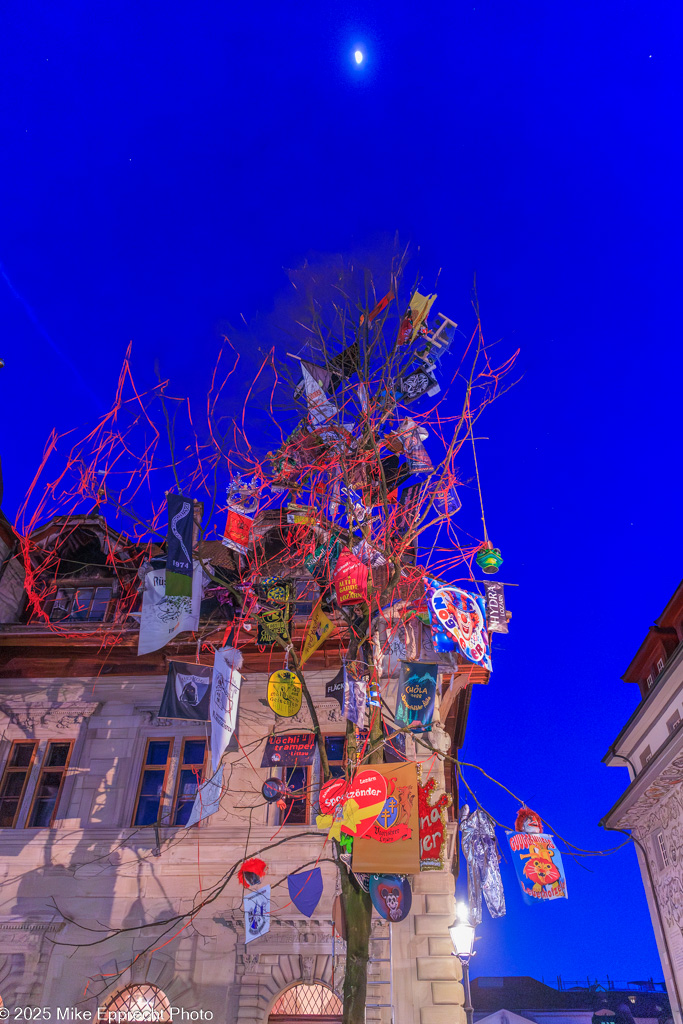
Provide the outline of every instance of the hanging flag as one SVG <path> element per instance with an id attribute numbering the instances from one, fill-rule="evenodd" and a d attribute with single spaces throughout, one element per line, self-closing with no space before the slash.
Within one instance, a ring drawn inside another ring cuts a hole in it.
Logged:
<path id="1" fill-rule="evenodd" d="M 242 665 L 242 653 L 230 646 L 215 651 L 212 678 L 210 706 L 212 767 L 215 773 L 235 731 L 241 683 L 240 669 Z"/>
<path id="2" fill-rule="evenodd" d="M 245 931 L 245 944 L 267 933 L 270 929 L 270 890 L 272 890 L 269 884 L 255 891 L 245 892 L 244 897 Z"/>
<path id="3" fill-rule="evenodd" d="M 268 577 L 260 580 L 258 587 L 258 593 L 260 600 L 270 605 L 277 605 L 273 609 L 261 611 L 258 618 L 257 637 L 257 644 L 261 645 L 275 643 L 278 637 L 289 639 L 291 586 L 288 582 L 278 577 Z"/>
<path id="4" fill-rule="evenodd" d="M 336 628 L 332 622 L 322 610 L 322 602 L 318 602 L 312 614 L 303 645 L 300 660 L 300 666 L 302 667 L 310 657 L 322 644 L 328 636 L 332 634 Z"/>
<path id="5" fill-rule="evenodd" d="M 375 821 L 362 837 L 354 839 L 352 867 L 355 872 L 379 872 L 394 871 L 404 874 L 418 873 L 420 853 L 417 778 L 417 768 L 414 762 L 385 764 L 374 766 L 375 770 L 385 778 L 387 787 L 385 800 Z"/>
<path id="6" fill-rule="evenodd" d="M 488 627 L 491 632 L 508 633 L 508 628 L 505 604 L 504 591 L 504 586 L 502 583 L 490 581 L 484 581 L 484 586 L 486 594 L 486 610 Z"/>
<path id="7" fill-rule="evenodd" d="M 301 366 L 309 414 L 312 424 L 318 426 L 324 423 L 338 412 L 336 405 L 327 398 L 323 387 L 309 371 L 306 364 L 302 362 Z"/>
<path id="8" fill-rule="evenodd" d="M 208 721 L 211 695 L 211 683 L 212 669 L 208 666 L 175 662 L 169 662 L 166 684 L 159 711 L 159 718 L 184 719 L 202 721 Z"/>
<path id="9" fill-rule="evenodd" d="M 223 545 L 234 550 L 240 554 L 245 555 L 249 552 L 251 543 L 251 535 L 253 527 L 253 519 L 234 508 L 228 507 L 225 534 L 222 540 Z"/>
<path id="10" fill-rule="evenodd" d="M 408 404 L 426 395 L 433 397 L 437 395 L 441 389 L 434 373 L 434 368 L 432 364 L 427 364 L 424 368 L 420 368 L 403 377 L 399 377 L 396 382 L 396 397 L 398 401 Z"/>
<path id="11" fill-rule="evenodd" d="M 138 656 L 159 650 L 180 633 L 186 631 L 196 631 L 199 627 L 199 618 L 204 578 L 200 561 L 193 562 L 192 597 L 166 597 L 166 568 L 153 569 L 145 574 L 138 646 Z"/>
<path id="12" fill-rule="evenodd" d="M 366 682 L 361 678 L 355 678 L 344 664 L 344 697 L 342 714 L 344 718 L 356 725 L 362 725 L 364 721 L 367 695 Z"/>
<path id="13" fill-rule="evenodd" d="M 397 874 L 373 874 L 370 879 L 370 893 L 373 905 L 383 919 L 393 923 L 401 921 L 406 918 L 410 910 L 412 902 L 412 892 L 409 879 Z"/>
<path id="14" fill-rule="evenodd" d="M 410 309 L 412 316 L 412 333 L 411 340 L 415 339 L 421 325 L 426 319 L 433 304 L 437 297 L 437 294 L 422 295 L 416 290 L 410 300 Z"/>
<path id="15" fill-rule="evenodd" d="M 314 912 L 321 898 L 323 891 L 323 883 L 322 872 L 319 867 L 315 867 L 310 870 L 288 876 L 288 889 L 290 898 L 299 912 L 305 916 L 310 918 Z"/>
<path id="16" fill-rule="evenodd" d="M 560 898 L 568 898 L 566 879 L 561 855 L 555 844 L 554 837 L 548 834 L 529 834 L 522 832 L 506 831 L 524 901 L 529 904 L 536 904 Z"/>
<path id="17" fill-rule="evenodd" d="M 455 486 L 449 484 L 442 490 L 435 492 L 433 505 L 436 511 L 440 514 L 450 518 L 461 509 L 461 502 Z"/>
<path id="18" fill-rule="evenodd" d="M 347 548 L 343 548 L 337 562 L 333 579 L 338 605 L 342 607 L 367 602 L 368 596 L 367 592 L 369 571 L 367 566 L 359 559 L 354 556 Z"/>
<path id="19" fill-rule="evenodd" d="M 345 485 L 340 485 L 340 493 L 346 500 L 346 505 L 350 504 L 352 509 L 352 515 L 347 510 L 346 521 L 349 526 L 353 526 L 364 523 L 366 519 L 371 516 L 372 510 L 365 505 L 361 494 L 353 488 Z"/>
<path id="20" fill-rule="evenodd" d="M 435 801 L 431 802 L 433 791 L 436 787 L 436 780 L 432 775 L 423 786 L 418 787 L 419 832 L 420 842 L 420 870 L 443 870 L 446 850 L 447 830 L 446 810 L 450 805 L 453 799 L 443 792 Z"/>
<path id="21" fill-rule="evenodd" d="M 330 680 L 325 685 L 325 694 L 326 698 L 333 698 L 339 702 L 340 708 L 343 708 L 344 704 L 345 676 L 344 667 Z"/>
<path id="22" fill-rule="evenodd" d="M 366 565 L 373 568 L 386 564 L 386 559 L 383 553 L 363 539 L 357 544 L 352 547 L 352 553 Z"/>
<path id="23" fill-rule="evenodd" d="M 389 291 L 381 300 L 379 300 L 368 316 L 368 324 L 372 323 L 375 318 L 387 307 L 389 303 L 394 297 L 393 291 Z"/>
<path id="24" fill-rule="evenodd" d="M 302 374 L 304 366 L 310 376 L 316 382 L 329 394 L 334 393 L 334 386 L 331 379 L 331 375 L 330 371 L 323 367 L 305 360 L 301 360 Z M 306 386 L 304 377 L 296 386 L 293 393 L 294 399 L 298 400 L 304 392 Z"/>
<path id="25" fill-rule="evenodd" d="M 189 597 L 192 593 L 192 581 L 193 571 L 192 548 L 194 519 L 193 512 L 194 503 L 192 499 L 169 493 L 167 497 L 168 515 L 166 590 L 166 596 Z"/>
<path id="26" fill-rule="evenodd" d="M 399 433 L 403 442 L 405 454 L 409 461 L 410 471 L 414 473 L 429 473 L 433 471 L 433 466 L 430 458 L 422 442 L 429 435 L 425 428 L 419 427 L 412 418 L 405 418 L 399 425 Z"/>
<path id="27" fill-rule="evenodd" d="M 313 765 L 315 753 L 315 734 L 310 732 L 289 734 L 269 734 L 260 767 L 300 767 Z"/>
<path id="28" fill-rule="evenodd" d="M 302 702 L 302 685 L 297 674 L 286 669 L 276 671 L 270 675 L 268 683 L 267 696 L 268 703 L 275 714 L 281 717 L 292 717 L 299 712 Z"/>
<path id="29" fill-rule="evenodd" d="M 339 531 L 333 530 L 330 534 L 329 538 L 317 545 L 314 551 L 309 553 L 304 559 L 304 566 L 317 582 L 326 585 L 333 575 L 337 560 L 341 551 L 341 545 L 337 539 Z"/>
<path id="30" fill-rule="evenodd" d="M 426 581 L 426 596 L 435 648 L 438 652 L 457 651 L 474 664 L 480 664 L 488 670 L 492 670 L 489 639 L 486 623 L 485 601 L 481 596 L 471 594 L 456 587 L 444 585 L 428 577 Z"/>
<path id="31" fill-rule="evenodd" d="M 419 517 L 420 507 L 419 498 L 421 487 L 421 483 L 417 483 L 404 488 L 401 494 L 396 514 L 396 531 L 402 535 L 411 533 L 415 520 Z"/>
<path id="32" fill-rule="evenodd" d="M 222 790 L 223 771 L 222 767 L 212 776 L 199 785 L 187 824 L 188 828 L 207 818 L 219 809 Z"/>
<path id="33" fill-rule="evenodd" d="M 327 365 L 331 373 L 332 384 L 335 388 L 340 384 L 342 380 L 350 378 L 358 369 L 360 361 L 360 347 L 358 341 L 355 341 L 341 352 L 327 360 Z"/>
<path id="34" fill-rule="evenodd" d="M 396 725 L 402 727 L 420 722 L 423 728 L 415 728 L 415 732 L 429 731 L 434 713 L 438 666 L 418 663 L 401 662 L 395 719 Z"/>

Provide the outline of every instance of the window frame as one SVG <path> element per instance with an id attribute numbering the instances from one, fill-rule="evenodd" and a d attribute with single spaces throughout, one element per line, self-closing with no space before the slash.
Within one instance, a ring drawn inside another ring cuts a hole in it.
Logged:
<path id="1" fill-rule="evenodd" d="M 9 774 L 16 774 L 24 770 L 26 774 L 20 795 L 18 799 L 16 811 L 11 825 L 0 826 L 4 829 L 15 829 L 19 820 L 29 784 L 33 773 L 40 745 L 38 739 L 28 740 L 11 740 L 10 747 L 0 780 L 0 803 L 3 798 L 2 793 L 5 782 Z M 11 767 L 12 756 L 15 748 L 21 745 L 28 745 L 29 743 L 33 745 L 33 749 L 28 767 Z"/>
<path id="2" fill-rule="evenodd" d="M 311 823 L 311 814 L 310 797 L 312 781 L 313 777 L 311 765 L 294 765 L 284 766 L 284 765 L 279 768 L 280 773 L 279 777 L 287 786 L 286 772 L 291 771 L 300 770 L 304 772 L 304 783 L 303 787 L 305 795 L 290 801 L 289 806 L 280 811 L 280 825 L 305 827 Z M 305 812 L 305 820 L 302 822 L 293 822 L 289 820 L 289 808 L 295 802 L 299 802 L 304 804 Z"/>
<path id="3" fill-rule="evenodd" d="M 65 622 L 77 623 L 82 622 L 102 623 L 108 621 L 112 603 L 115 599 L 114 581 L 83 581 L 76 584 L 63 584 L 58 586 L 51 606 L 49 615 L 50 621 L 58 623 Z M 77 592 L 86 590 L 93 590 L 88 607 L 88 617 L 80 619 L 71 618 L 71 613 Z M 98 589 L 108 589 L 110 593 L 102 619 L 90 619 L 90 612 Z M 53 619 L 53 613 L 60 591 L 70 592 L 68 611 L 62 618 Z"/>
<path id="4" fill-rule="evenodd" d="M 187 828 L 187 825 L 180 825 L 175 823 L 175 819 L 182 772 L 185 766 L 184 759 L 184 751 L 187 742 L 200 742 L 204 743 L 204 757 L 201 772 L 201 785 L 206 779 L 206 771 L 207 761 L 209 754 L 209 742 L 206 736 L 195 736 L 190 735 L 181 737 L 181 743 L 177 766 L 175 783 L 173 789 L 173 797 L 170 808 L 169 821 L 169 827 L 178 828 Z M 171 763 L 172 751 L 169 755 L 168 762 Z M 189 769 L 197 765 L 188 765 Z"/>
<path id="5" fill-rule="evenodd" d="M 74 748 L 75 741 L 72 737 L 68 739 L 47 739 L 40 767 L 37 773 L 30 804 L 24 827 L 30 829 L 53 828 L 64 787 Z M 49 772 L 61 774 L 59 786 L 49 824 L 45 825 L 31 825 L 31 820 L 38 797 L 42 775 Z M 64 766 L 47 766 L 47 760 L 52 744 L 68 744 L 68 752 Z"/>
<path id="6" fill-rule="evenodd" d="M 164 806 L 168 796 L 168 778 L 172 765 L 176 737 L 170 736 L 154 736 L 146 736 L 142 760 L 140 765 L 138 782 L 131 817 L 131 828 L 151 828 L 155 826 L 166 827 L 163 817 Z M 153 742 L 169 742 L 169 748 L 165 766 L 159 805 L 159 811 L 156 821 L 148 825 L 135 824 L 135 819 L 137 815 L 143 780 L 145 771 L 149 769 L 155 770 L 155 766 L 147 764 L 149 745 Z"/>
<path id="7" fill-rule="evenodd" d="M 681 715 L 677 707 L 666 721 L 667 731 L 669 735 L 675 732 L 679 727 L 681 723 Z"/>
<path id="8" fill-rule="evenodd" d="M 640 752 L 639 756 L 641 771 L 644 770 L 648 763 L 652 758 L 653 754 L 650 745 L 648 745 Z"/>

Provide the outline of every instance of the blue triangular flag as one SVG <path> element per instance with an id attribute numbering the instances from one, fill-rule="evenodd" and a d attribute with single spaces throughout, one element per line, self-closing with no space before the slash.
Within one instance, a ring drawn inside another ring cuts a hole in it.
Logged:
<path id="1" fill-rule="evenodd" d="M 323 882 L 321 869 L 317 867 L 310 870 L 288 876 L 288 886 L 290 898 L 299 912 L 308 917 L 312 916 L 321 898 L 323 891 Z"/>

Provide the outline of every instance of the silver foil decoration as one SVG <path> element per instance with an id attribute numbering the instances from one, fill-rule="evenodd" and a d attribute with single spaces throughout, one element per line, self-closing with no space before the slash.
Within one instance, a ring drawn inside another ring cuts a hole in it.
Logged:
<path id="1" fill-rule="evenodd" d="M 504 916 L 506 912 L 505 900 L 502 879 L 500 873 L 494 822 L 486 812 L 479 808 L 470 813 L 468 805 L 464 805 L 460 814 L 460 832 L 462 849 L 467 862 L 469 917 L 472 924 L 480 924 L 482 919 L 482 893 L 491 917 L 496 918 Z"/>

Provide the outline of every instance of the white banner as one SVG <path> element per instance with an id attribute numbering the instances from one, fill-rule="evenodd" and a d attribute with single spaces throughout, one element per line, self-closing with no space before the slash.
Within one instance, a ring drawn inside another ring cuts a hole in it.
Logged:
<path id="1" fill-rule="evenodd" d="M 222 767 L 218 772 L 203 782 L 199 788 L 186 827 L 189 827 L 207 818 L 219 809 L 222 790 L 223 772 Z"/>
<path id="2" fill-rule="evenodd" d="M 210 705 L 212 766 L 214 774 L 217 770 L 222 756 L 236 728 L 238 706 L 241 682 L 241 675 L 238 670 L 242 663 L 242 654 L 234 648 L 226 647 L 215 652 Z"/>
<path id="3" fill-rule="evenodd" d="M 152 569 L 145 576 L 138 648 L 138 656 L 161 649 L 178 634 L 184 631 L 194 631 L 198 629 L 203 586 L 203 573 L 200 561 L 193 561 L 192 597 L 167 597 L 165 592 L 166 582 L 166 569 Z"/>
<path id="4" fill-rule="evenodd" d="M 253 892 L 245 892 L 244 901 L 245 925 L 245 944 L 268 932 L 270 928 L 270 886 L 267 885 Z"/>

